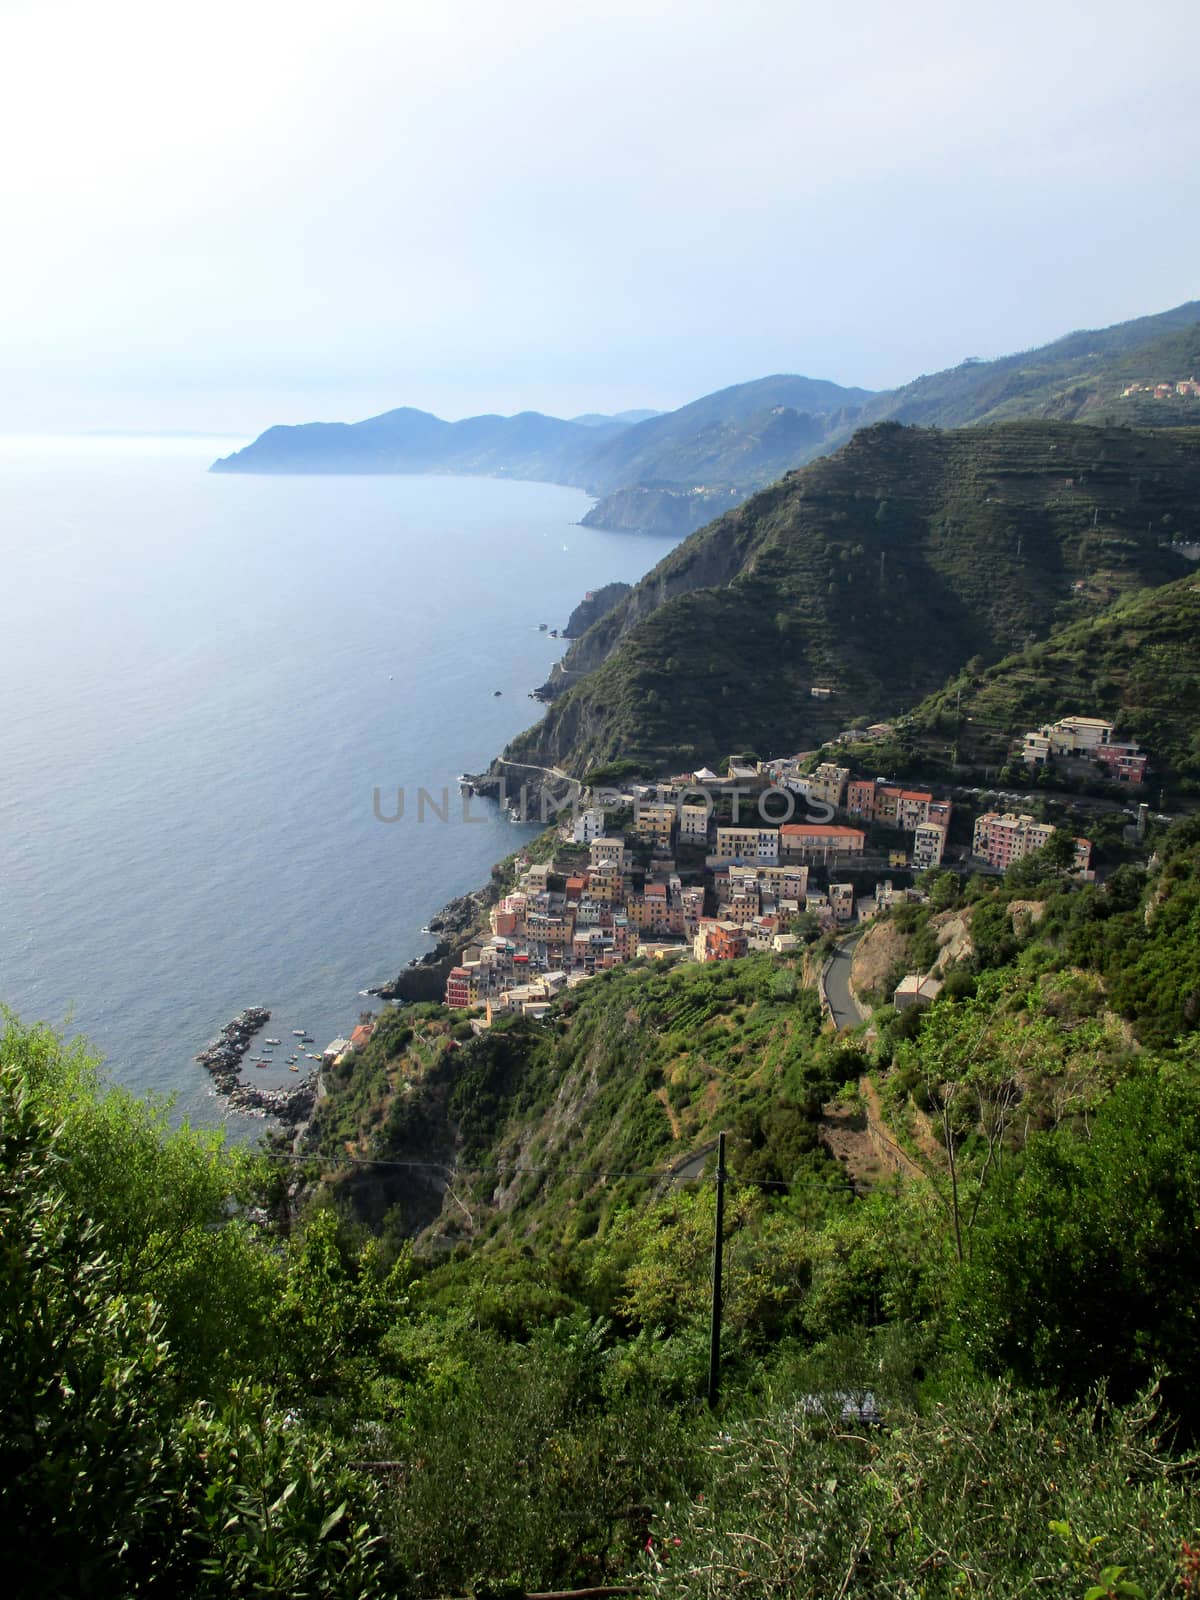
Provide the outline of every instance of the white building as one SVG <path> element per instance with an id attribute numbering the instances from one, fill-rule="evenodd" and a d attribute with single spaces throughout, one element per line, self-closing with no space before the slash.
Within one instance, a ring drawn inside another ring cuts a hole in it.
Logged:
<path id="1" fill-rule="evenodd" d="M 709 827 L 710 808 L 705 804 L 696 804 L 682 803 L 678 808 L 679 843 L 702 844 L 707 842 Z"/>
<path id="2" fill-rule="evenodd" d="M 573 843 L 590 845 L 592 841 L 603 836 L 605 831 L 605 813 L 600 807 L 590 807 L 576 814 L 570 832 Z"/>

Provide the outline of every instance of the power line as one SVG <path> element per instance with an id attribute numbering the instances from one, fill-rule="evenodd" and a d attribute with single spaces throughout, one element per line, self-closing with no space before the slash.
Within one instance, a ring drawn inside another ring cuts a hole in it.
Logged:
<path id="1" fill-rule="evenodd" d="M 473 1167 L 459 1167 L 446 1163 L 395 1160 L 350 1156 L 326 1157 L 318 1154 L 306 1155 L 289 1152 L 257 1152 L 260 1159 L 295 1165 L 316 1165 L 328 1170 L 379 1169 L 425 1171 L 456 1179 L 487 1176 L 583 1176 L 593 1180 L 636 1179 L 675 1183 L 717 1183 L 718 1172 L 686 1174 L 664 1169 L 597 1170 L 589 1167 L 547 1165 L 499 1164 Z M 789 1190 L 813 1189 L 828 1192 L 835 1185 L 819 1179 L 788 1180 L 745 1177 L 726 1171 L 725 1182 L 730 1185 Z M 852 1181 L 849 1187 L 858 1189 Z"/>

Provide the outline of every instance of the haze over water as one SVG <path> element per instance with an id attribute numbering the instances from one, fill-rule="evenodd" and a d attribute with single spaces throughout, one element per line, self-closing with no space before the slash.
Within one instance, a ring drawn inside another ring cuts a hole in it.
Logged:
<path id="1" fill-rule="evenodd" d="M 586 589 L 648 571 L 672 541 L 575 527 L 589 500 L 574 489 L 485 479 L 414 477 L 247 477 L 206 474 L 208 462 L 236 447 L 231 440 L 96 439 L 0 440 L 0 541 L 4 578 L 4 648 L 0 682 L 0 998 L 27 1020 L 71 1021 L 108 1059 L 110 1074 L 135 1089 L 174 1095 L 183 1114 L 210 1122 L 221 1113 L 194 1052 L 247 1003 L 271 1007 L 273 1035 L 307 1025 L 320 1047 L 356 1022 L 360 990 L 386 979 L 432 942 L 420 930 L 447 899 L 484 882 L 490 866 L 529 835 L 477 798 L 465 823 L 454 778 L 480 768 L 540 712 L 528 697 L 564 647 L 536 627 L 561 626 Z M 451 821 L 415 821 L 416 789 L 451 792 Z M 408 793 L 405 820 L 384 826 L 372 814 L 377 785 L 389 814 L 399 785 Z M 264 1086 L 288 1079 L 282 1067 L 249 1075 Z"/>

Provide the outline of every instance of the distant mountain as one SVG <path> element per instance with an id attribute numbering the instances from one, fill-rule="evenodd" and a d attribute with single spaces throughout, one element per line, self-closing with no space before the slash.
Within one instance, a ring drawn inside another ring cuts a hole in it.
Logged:
<path id="1" fill-rule="evenodd" d="M 592 427 L 601 426 L 613 422 L 631 425 L 640 423 L 663 414 L 655 409 L 635 409 L 613 414 L 587 413 L 571 419 L 574 423 Z"/>
<path id="2" fill-rule="evenodd" d="M 541 723 L 509 745 L 507 759 L 583 774 L 614 759 L 646 760 L 648 770 L 694 767 L 739 749 L 776 753 L 817 743 L 859 712 L 896 713 L 938 687 L 970 657 L 992 662 L 1073 620 L 1088 617 L 1131 589 L 1170 582 L 1189 568 L 1170 540 L 1200 523 L 1200 430 L 1153 431 L 1029 420 L 948 431 L 883 424 L 862 430 L 841 451 L 790 475 L 682 543 L 569 649 L 556 680 L 566 687 Z M 833 690 L 831 699 L 813 699 L 812 687 Z"/>
<path id="3" fill-rule="evenodd" d="M 871 392 L 798 376 L 776 375 L 724 389 L 631 428 L 603 443 L 588 463 L 588 487 L 602 493 L 629 484 L 691 486 L 717 483 L 734 486 L 759 486 L 801 462 L 807 452 L 819 447 L 831 429 L 852 424 Z"/>
<path id="4" fill-rule="evenodd" d="M 451 423 L 418 409 L 400 408 L 355 424 L 318 423 L 270 428 L 249 446 L 213 464 L 212 471 L 264 473 L 441 473 L 491 475 L 569 483 L 579 482 L 584 462 L 607 437 L 627 430 L 629 425 L 607 417 L 584 425 L 529 412 L 510 417 L 483 415 Z"/>

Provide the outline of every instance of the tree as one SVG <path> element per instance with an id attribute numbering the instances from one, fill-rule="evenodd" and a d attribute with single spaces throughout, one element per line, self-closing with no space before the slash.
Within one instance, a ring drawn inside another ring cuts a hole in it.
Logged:
<path id="1" fill-rule="evenodd" d="M 960 1343 L 987 1370 L 1010 1372 L 1021 1380 L 1079 1395 L 1104 1378 L 1116 1396 L 1128 1398 L 1157 1371 L 1166 1371 L 1165 1392 L 1193 1427 L 1200 1421 L 1197 1384 L 1200 1379 L 1200 1262 L 1194 1246 L 1200 1223 L 1200 1088 L 1147 1070 L 1123 1084 L 1098 1109 L 1088 1138 L 1065 1126 L 1031 1138 L 1023 1164 L 1003 1170 L 988 1197 L 958 1294 Z"/>
<path id="2" fill-rule="evenodd" d="M 116 1593 L 127 1557 L 163 1519 L 167 1458 L 159 1405 L 170 1381 L 161 1313 L 148 1298 L 122 1293 L 111 1258 L 103 1251 L 98 1227 L 72 1207 L 61 1189 L 62 1162 L 57 1132 L 10 1061 L 0 1067 L 0 1359 L 5 1374 L 0 1390 L 0 1503 L 10 1535 L 6 1579 L 20 1593 Z"/>
<path id="3" fill-rule="evenodd" d="M 142 1101 L 101 1081 L 96 1063 L 81 1045 L 67 1045 L 47 1027 L 24 1028 L 9 1016 L 0 1035 L 0 1061 L 12 1066 L 32 1107 L 56 1129 L 57 1182 L 66 1204 L 101 1228 L 112 1291 L 123 1296 L 154 1298 L 163 1321 L 163 1334 L 172 1347 L 177 1380 L 189 1395 L 208 1394 L 252 1365 L 272 1365 L 271 1315 L 283 1282 L 275 1254 L 262 1250 L 243 1212 L 263 1175 L 261 1163 L 248 1152 L 224 1146 L 223 1133 L 171 1126 L 165 1104 Z"/>
<path id="4" fill-rule="evenodd" d="M 1074 866 L 1076 847 L 1075 838 L 1070 832 L 1062 828 L 1056 828 L 1044 848 L 1046 860 L 1061 874 Z"/>
<path id="5" fill-rule="evenodd" d="M 11 1537 L 5 1587 L 19 1596 L 189 1596 L 207 1600 L 230 1594 L 362 1598 L 377 1594 L 381 1570 L 369 1486 L 335 1464 L 331 1444 L 246 1380 L 251 1360 L 223 1365 L 211 1387 L 216 1396 L 188 1399 L 203 1379 L 194 1350 L 181 1359 L 166 1337 L 170 1317 L 146 1285 L 157 1280 L 173 1295 L 182 1283 L 216 1314 L 230 1280 L 205 1290 L 199 1276 L 176 1277 L 172 1263 L 199 1259 L 190 1246 L 149 1225 L 154 1216 L 188 1215 L 188 1171 L 172 1193 L 170 1162 L 158 1170 L 168 1189 L 123 1231 L 117 1224 L 131 1174 L 88 1164 L 89 1146 L 78 1125 L 94 1115 L 117 1136 L 114 1114 L 127 1100 L 89 1101 L 90 1079 L 75 1078 L 83 1098 L 65 1121 L 52 1104 L 57 1069 L 73 1057 L 47 1029 L 23 1029 L 10 1017 L 0 1038 L 0 1485 L 0 1508 Z M 245 1246 L 273 1282 L 273 1251 L 243 1240 Z M 113 1147 L 130 1150 L 146 1126 L 134 1121 Z M 205 1270 L 220 1278 L 220 1251 L 204 1256 Z M 212 1234 L 241 1232 L 227 1219 L 210 1223 Z M 81 1206 L 77 1194 L 86 1192 L 96 1216 Z"/>

